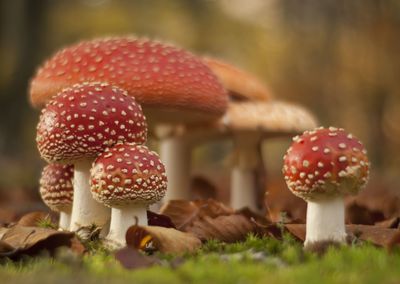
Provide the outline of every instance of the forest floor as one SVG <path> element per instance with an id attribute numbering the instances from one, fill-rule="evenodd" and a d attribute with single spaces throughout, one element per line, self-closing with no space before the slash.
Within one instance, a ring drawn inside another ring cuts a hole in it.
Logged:
<path id="1" fill-rule="evenodd" d="M 330 248 L 323 254 L 307 252 L 304 251 L 301 243 L 296 241 L 289 236 L 281 240 L 266 237 L 261 239 L 250 235 L 246 241 L 230 244 L 210 240 L 194 253 L 177 256 L 156 253 L 151 257 L 157 264 L 142 268 L 128 269 L 124 268 L 116 258 L 114 254 L 101 250 L 87 254 L 83 257 L 75 255 L 69 251 L 59 251 L 55 257 L 43 256 L 32 258 L 26 258 L 17 262 L 5 261 L 0 266 L 0 283 L 12 284 L 17 283 L 56 283 L 60 284 L 67 283 L 175 283 L 294 283 L 298 284 L 303 283 L 309 284 L 316 283 L 400 283 L 400 251 L 388 251 L 370 244 L 366 243 L 336 248 Z"/>

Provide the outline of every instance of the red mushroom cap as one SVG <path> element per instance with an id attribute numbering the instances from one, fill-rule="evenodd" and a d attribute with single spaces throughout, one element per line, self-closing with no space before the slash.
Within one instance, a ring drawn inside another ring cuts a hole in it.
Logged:
<path id="1" fill-rule="evenodd" d="M 199 120 L 214 118 L 223 114 L 227 106 L 228 95 L 212 71 L 199 58 L 188 52 L 170 45 L 146 39 L 139 39 L 131 37 L 93 39 L 67 47 L 54 55 L 40 68 L 31 82 L 30 93 L 31 103 L 35 106 L 41 106 L 55 94 L 64 88 L 77 83 L 98 81 L 106 82 L 124 89 L 140 103 L 145 109 L 150 108 L 182 111 L 186 114 L 188 110 L 192 112 L 192 117 L 200 113 Z M 173 118 L 167 116 L 168 120 Z"/>
<path id="2" fill-rule="evenodd" d="M 283 171 L 286 182 L 290 190 L 296 195 L 307 200 L 312 200 L 347 194 L 354 194 L 364 187 L 367 182 L 369 174 L 369 163 L 365 148 L 357 138 L 342 129 L 331 127 L 329 129 L 321 128 L 311 131 L 306 131 L 300 136 L 293 137 L 294 141 L 284 157 L 284 164 Z"/>
<path id="3" fill-rule="evenodd" d="M 127 204 L 140 203 L 150 204 L 159 201 L 165 194 L 167 187 L 167 179 L 164 166 L 160 160 L 158 154 L 149 150 L 146 146 L 133 144 L 118 144 L 113 147 L 108 149 L 96 159 L 91 170 L 91 188 L 93 196 L 97 201 L 111 207 L 116 207 Z"/>
<path id="4" fill-rule="evenodd" d="M 50 164 L 44 167 L 40 180 L 40 192 L 42 199 L 46 205 L 55 211 L 70 211 L 72 207 L 73 197 L 73 184 L 72 186 L 73 172 L 74 170 L 72 165 Z"/>
<path id="5" fill-rule="evenodd" d="M 147 126 L 140 105 L 122 89 L 103 83 L 86 83 L 65 89 L 49 102 L 43 110 L 37 128 L 37 143 L 40 154 L 47 162 L 55 162 L 72 163 L 77 160 L 87 158 L 94 158 L 107 147 L 120 142 L 129 142 L 142 143 L 146 142 Z"/>

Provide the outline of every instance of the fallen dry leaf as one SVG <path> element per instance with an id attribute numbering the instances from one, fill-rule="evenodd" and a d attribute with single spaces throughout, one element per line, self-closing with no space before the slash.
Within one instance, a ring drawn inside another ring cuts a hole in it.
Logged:
<path id="1" fill-rule="evenodd" d="M 52 222 L 50 214 L 46 212 L 40 211 L 34 211 L 36 212 L 31 212 L 26 214 L 21 217 L 17 223 L 18 225 L 23 226 L 32 227 L 36 227 L 40 225 L 40 223 L 44 221 L 49 223 L 52 224 Z"/>
<path id="2" fill-rule="evenodd" d="M 159 264 L 160 262 L 157 258 L 149 256 L 147 256 L 143 254 L 137 250 L 131 247 L 125 247 L 115 252 L 114 256 L 117 261 L 125 268 L 130 270 L 150 267 L 156 264 Z"/>
<path id="3" fill-rule="evenodd" d="M 195 236 L 189 233 L 182 232 L 172 228 L 159 227 L 155 226 L 135 226 L 130 227 L 127 231 L 126 236 L 127 245 L 133 248 L 145 251 L 152 251 L 156 250 L 165 253 L 170 253 L 179 254 L 187 252 L 193 252 L 201 246 L 201 241 Z"/>
<path id="4" fill-rule="evenodd" d="M 267 185 L 265 193 L 264 204 L 267 209 L 268 217 L 272 222 L 288 222 L 293 223 L 293 220 L 302 220 L 299 222 L 304 223 L 306 220 L 306 210 L 307 204 L 305 201 L 291 193 L 283 179 L 280 177 L 278 178 L 272 178 L 267 181 Z M 284 215 L 284 219 L 282 218 Z"/>
<path id="5" fill-rule="evenodd" d="M 396 248 L 400 247 L 400 231 L 398 230 L 396 234 L 393 235 L 393 236 L 388 243 L 386 247 L 389 252 L 391 252 Z"/>
<path id="6" fill-rule="evenodd" d="M 238 214 L 242 215 L 248 219 L 253 221 L 257 223 L 257 224 L 266 225 L 270 224 L 271 222 L 267 217 L 259 214 L 253 211 L 247 207 L 241 209 L 236 211 L 235 213 Z"/>
<path id="7" fill-rule="evenodd" d="M 355 200 L 351 202 L 347 202 L 346 207 L 346 223 L 355 224 L 373 225 L 374 224 L 385 219 L 385 217 L 382 211 L 378 210 L 374 210 L 367 207 L 363 205 L 358 204 Z"/>
<path id="8" fill-rule="evenodd" d="M 158 214 L 148 210 L 147 212 L 148 224 L 150 226 L 157 226 L 169 228 L 176 228 L 174 224 L 171 219 L 167 216 L 166 215 Z"/>
<path id="9" fill-rule="evenodd" d="M 186 228 L 191 225 L 194 221 L 198 220 L 203 217 L 207 216 L 212 218 L 224 215 L 230 215 L 234 213 L 234 210 L 228 207 L 222 203 L 216 201 L 212 199 L 206 200 L 189 201 L 183 200 L 172 200 L 165 204 L 161 210 L 161 214 L 168 216 L 176 226 L 178 230 L 186 231 Z"/>
<path id="10" fill-rule="evenodd" d="M 187 228 L 187 231 L 192 233 L 196 236 L 203 241 L 214 239 L 230 243 L 244 240 L 248 234 L 255 231 L 256 227 L 255 223 L 250 221 L 249 219 L 242 215 L 238 214 L 226 216 L 220 216 L 213 218 L 206 216 L 200 219 L 193 222 L 193 225 Z"/>
<path id="11" fill-rule="evenodd" d="M 362 225 L 346 225 L 346 231 L 352 234 L 360 239 L 365 241 L 369 241 L 374 244 L 378 246 L 382 246 L 384 247 L 388 245 L 390 241 L 400 230 L 394 229 L 384 228 L 376 226 Z"/>
<path id="12" fill-rule="evenodd" d="M 390 219 L 375 223 L 375 225 L 380 227 L 387 228 L 399 229 L 400 227 L 400 218 L 398 217 L 392 217 L 394 218 L 390 218 Z"/>
<path id="13" fill-rule="evenodd" d="M 59 231 L 51 229 L 34 227 L 28 227 L 17 225 L 10 228 L 0 228 L 0 241 L 9 246 L 8 249 L 14 248 L 12 254 L 6 253 L 0 253 L 0 257 L 5 256 L 12 258 L 18 258 L 21 254 L 31 255 L 35 255 L 43 250 L 47 250 L 52 254 L 58 247 L 65 246 L 70 247 L 74 234 L 70 232 Z"/>
<path id="14" fill-rule="evenodd" d="M 375 176 L 369 183 L 367 187 L 355 196 L 350 196 L 346 198 L 346 204 L 354 202 L 372 211 L 377 211 L 382 213 L 385 219 L 396 217 L 400 215 L 400 197 L 399 193 L 396 188 L 393 188 L 393 186 L 388 184 L 384 181 Z"/>

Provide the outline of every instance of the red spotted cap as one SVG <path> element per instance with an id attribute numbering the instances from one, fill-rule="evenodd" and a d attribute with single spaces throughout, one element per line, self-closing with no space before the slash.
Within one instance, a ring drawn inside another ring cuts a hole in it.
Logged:
<path id="1" fill-rule="evenodd" d="M 161 200 L 165 194 L 167 187 L 167 179 L 164 166 L 160 160 L 158 154 L 149 150 L 146 146 L 133 144 L 118 144 L 113 147 L 108 149 L 96 159 L 91 170 L 91 188 L 93 197 L 99 202 L 111 207 L 116 207 L 136 203 L 150 204 Z"/>
<path id="2" fill-rule="evenodd" d="M 60 51 L 43 64 L 31 81 L 30 92 L 31 103 L 36 107 L 40 107 L 56 93 L 64 88 L 77 83 L 98 81 L 106 82 L 124 89 L 140 103 L 146 111 L 152 112 L 153 116 L 162 116 L 160 110 L 177 112 L 183 114 L 187 114 L 190 118 L 198 120 L 212 119 L 223 114 L 227 107 L 228 95 L 214 74 L 199 58 L 184 50 L 156 41 L 131 37 L 117 37 L 91 40 L 70 46 Z M 161 117 L 169 121 L 177 116 L 166 115 Z"/>
<path id="3" fill-rule="evenodd" d="M 307 200 L 313 200 L 327 198 L 334 196 L 349 194 L 355 194 L 366 185 L 369 175 L 369 163 L 365 148 L 359 140 L 342 129 L 331 127 L 329 129 L 323 128 L 318 128 L 312 131 L 306 131 L 300 136 L 293 137 L 293 143 L 284 157 L 284 164 L 283 171 L 286 182 L 290 190 L 296 195 Z"/>
<path id="4" fill-rule="evenodd" d="M 73 165 L 50 164 L 44 167 L 40 180 L 40 192 L 42 199 L 46 205 L 54 211 L 60 212 L 61 211 L 69 212 L 72 208 L 73 196 L 73 187 L 72 183 L 73 175 Z"/>
<path id="5" fill-rule="evenodd" d="M 136 102 L 133 97 L 127 96 L 127 92 L 117 87 L 104 83 L 86 83 L 65 89 L 49 102 L 43 110 L 37 128 L 37 145 L 42 158 L 49 162 L 55 162 L 72 163 L 78 160 L 88 158 L 94 158 L 107 147 L 111 146 L 119 142 L 126 142 L 145 143 L 147 134 L 147 125 L 140 106 Z"/>

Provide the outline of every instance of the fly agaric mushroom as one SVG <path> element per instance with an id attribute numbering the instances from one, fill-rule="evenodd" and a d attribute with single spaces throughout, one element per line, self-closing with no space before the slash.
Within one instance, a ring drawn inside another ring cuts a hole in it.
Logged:
<path id="1" fill-rule="evenodd" d="M 261 142 L 269 138 L 286 136 L 301 132 L 307 129 L 313 129 L 317 125 L 316 120 L 311 113 L 301 106 L 282 102 L 252 102 L 232 103 L 221 122 L 229 133 L 233 136 L 235 160 L 234 159 L 231 180 L 231 206 L 235 209 L 239 209 L 244 207 L 248 207 L 256 211 L 260 210 L 257 206 L 257 195 L 255 171 L 257 166 L 262 163 L 260 153 Z"/>
<path id="2" fill-rule="evenodd" d="M 318 128 L 312 131 L 306 131 L 300 136 L 294 136 L 292 144 L 284 157 L 283 173 L 287 184 L 292 193 L 307 201 L 307 217 L 305 246 L 320 241 L 333 241 L 341 243 L 346 242 L 345 221 L 345 212 L 343 196 L 347 194 L 355 194 L 366 185 L 369 175 L 369 163 L 365 148 L 357 138 L 342 129 L 332 127 L 328 128 Z"/>
<path id="3" fill-rule="evenodd" d="M 164 167 L 156 152 L 150 151 L 146 146 L 133 144 L 118 144 L 108 149 L 97 158 L 94 163 L 91 172 L 91 189 L 94 199 L 112 208 L 110 231 L 106 238 L 116 246 L 123 246 L 126 244 L 125 239 L 125 235 L 128 228 L 135 224 L 147 226 L 147 209 L 149 205 L 158 201 L 164 196 L 167 188 L 167 180 Z"/>
<path id="4" fill-rule="evenodd" d="M 73 198 L 73 188 L 72 184 L 73 174 L 73 165 L 50 164 L 44 167 L 40 180 L 40 195 L 45 204 L 52 210 L 60 213 L 59 222 L 59 228 L 63 230 L 68 230 L 70 223 L 71 213 Z"/>
<path id="5" fill-rule="evenodd" d="M 255 100 L 256 101 L 270 101 L 272 98 L 271 92 L 268 89 L 265 84 L 264 84 L 252 74 L 249 73 L 232 65 L 222 61 L 218 59 L 207 57 L 203 57 L 204 62 L 216 75 L 228 92 L 231 100 L 234 101 Z"/>
<path id="6" fill-rule="evenodd" d="M 79 228 L 93 225 L 104 226 L 109 218 L 109 209 L 94 201 L 90 193 L 89 178 L 89 172 L 93 159 L 106 148 L 120 142 L 129 142 L 142 143 L 146 141 L 147 128 L 145 118 L 142 113 L 141 108 L 132 97 L 128 96 L 126 91 L 105 83 L 86 83 L 65 89 L 50 101 L 42 111 L 37 129 L 37 145 L 42 158 L 51 163 L 66 163 L 74 165 L 74 198 L 71 221 L 71 230 L 76 232 Z"/>
<path id="7" fill-rule="evenodd" d="M 189 175 L 190 163 L 190 150 L 187 142 L 180 138 L 172 135 L 169 129 L 178 125 L 196 124 L 211 121 L 223 115 L 227 107 L 228 96 L 225 90 L 214 74 L 201 59 L 186 51 L 171 45 L 152 40 L 129 37 L 116 37 L 85 41 L 68 47 L 60 51 L 43 64 L 31 81 L 30 92 L 30 99 L 33 106 L 40 107 L 62 88 L 81 82 L 102 81 L 123 88 L 143 106 L 143 110 L 148 120 L 151 131 L 160 141 L 160 155 L 166 167 L 167 174 L 170 178 L 168 194 L 173 198 L 186 196 L 190 183 Z"/>

